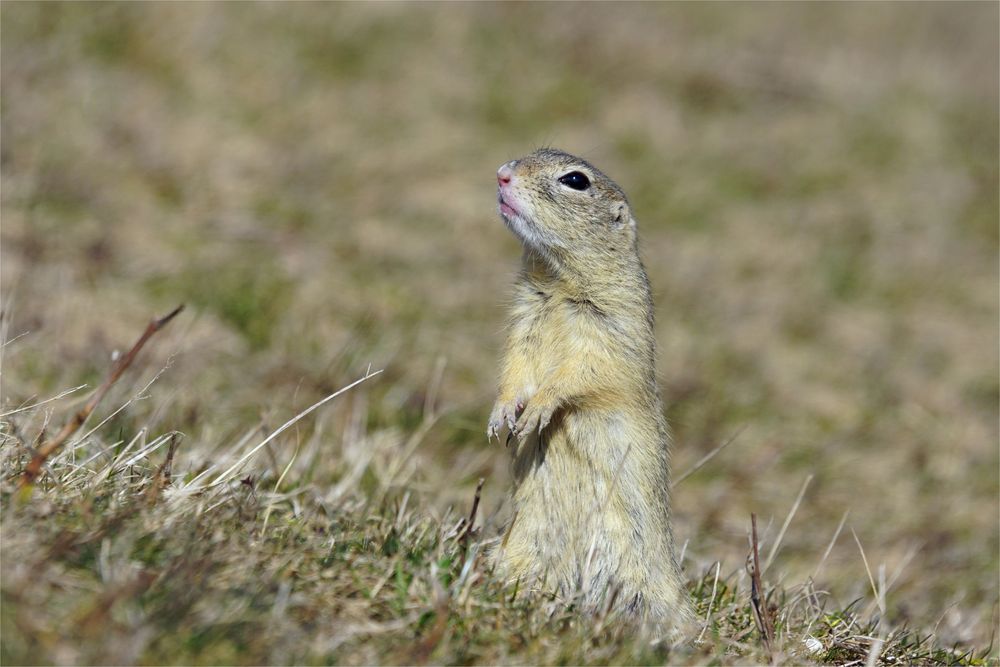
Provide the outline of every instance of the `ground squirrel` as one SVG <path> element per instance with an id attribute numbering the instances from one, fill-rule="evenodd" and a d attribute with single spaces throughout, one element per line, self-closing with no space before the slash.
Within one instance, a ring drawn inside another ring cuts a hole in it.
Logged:
<path id="1" fill-rule="evenodd" d="M 513 519 L 494 555 L 499 572 L 508 578 L 576 597 L 586 607 L 599 608 L 612 595 L 645 621 L 676 628 L 690 619 L 691 609 L 675 557 L 669 502 L 668 433 L 656 382 L 652 300 L 648 278 L 638 254 L 636 224 L 624 193 L 618 185 L 586 161 L 558 150 L 542 149 L 501 166 L 498 172 L 498 209 L 503 220 L 524 245 L 521 270 L 516 283 L 497 401 L 486 428 L 489 438 L 505 436 L 514 457 Z"/>

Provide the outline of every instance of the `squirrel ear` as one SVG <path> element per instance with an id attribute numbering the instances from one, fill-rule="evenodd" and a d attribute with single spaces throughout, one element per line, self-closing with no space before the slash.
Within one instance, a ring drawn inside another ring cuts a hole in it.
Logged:
<path id="1" fill-rule="evenodd" d="M 612 211 L 614 218 L 614 223 L 617 228 L 622 228 L 625 224 L 629 224 L 634 227 L 635 223 L 630 214 L 628 204 L 621 202 L 613 206 Z"/>

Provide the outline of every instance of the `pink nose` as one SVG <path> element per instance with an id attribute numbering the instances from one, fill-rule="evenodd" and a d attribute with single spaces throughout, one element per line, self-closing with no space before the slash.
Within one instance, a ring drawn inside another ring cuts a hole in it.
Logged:
<path id="1" fill-rule="evenodd" d="M 498 184 L 505 185 L 510 183 L 513 175 L 513 171 L 508 164 L 505 164 L 498 169 L 497 176 Z"/>

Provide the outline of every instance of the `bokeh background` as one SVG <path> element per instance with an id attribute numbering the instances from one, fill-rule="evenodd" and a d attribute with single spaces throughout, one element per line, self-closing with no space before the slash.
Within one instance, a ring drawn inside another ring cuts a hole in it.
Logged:
<path id="1" fill-rule="evenodd" d="M 846 512 L 846 523 L 823 566 L 822 584 L 842 605 L 871 593 L 854 530 L 875 576 L 884 565 L 890 621 L 932 630 L 947 640 L 987 646 L 998 621 L 998 74 L 997 3 L 605 4 L 117 4 L 3 3 L 2 17 L 2 310 L 6 344 L 2 375 L 4 408 L 101 379 L 112 350 L 126 348 L 151 316 L 184 301 L 189 308 L 143 357 L 146 376 L 170 363 L 149 395 L 103 428 L 126 433 L 138 423 L 186 433 L 174 472 L 199 471 L 259 421 L 277 424 L 371 368 L 385 371 L 331 407 L 322 419 L 332 444 L 364 405 L 364 428 L 402 450 L 422 421 L 429 392 L 443 414 L 407 455 L 411 489 L 428 508 L 467 501 L 478 477 L 487 477 L 483 505 L 500 520 L 507 479 L 505 452 L 484 438 L 518 245 L 495 215 L 496 166 L 546 144 L 582 155 L 618 181 L 631 198 L 656 299 L 659 375 L 676 441 L 674 469 L 681 473 L 734 434 L 737 439 L 674 489 L 677 526 L 688 569 L 742 570 L 751 510 L 771 543 L 810 475 L 771 574 L 790 586 L 813 574 Z M 276 448 L 282 466 L 294 442 Z M 8 569 L 3 586 L 19 586 Z"/>

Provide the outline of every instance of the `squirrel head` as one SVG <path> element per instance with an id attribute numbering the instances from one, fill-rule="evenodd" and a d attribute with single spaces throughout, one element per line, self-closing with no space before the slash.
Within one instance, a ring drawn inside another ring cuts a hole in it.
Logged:
<path id="1" fill-rule="evenodd" d="M 585 270 L 590 266 L 604 266 L 610 258 L 636 256 L 636 225 L 626 196 L 618 185 L 586 160 L 555 149 L 543 148 L 527 156 L 503 164 L 498 171 L 498 210 L 505 223 L 529 250 L 550 261 L 555 267 L 572 266 Z"/>

